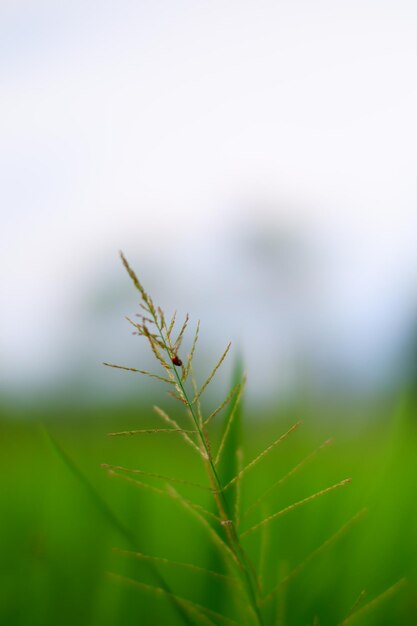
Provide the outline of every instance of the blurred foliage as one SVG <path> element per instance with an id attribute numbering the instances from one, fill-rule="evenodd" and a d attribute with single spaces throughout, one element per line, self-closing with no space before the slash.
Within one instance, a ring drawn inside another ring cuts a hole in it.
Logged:
<path id="1" fill-rule="evenodd" d="M 153 584 L 148 567 L 113 551 L 112 547 L 131 547 L 92 496 L 56 454 L 39 426 L 43 422 L 87 479 L 146 552 L 213 568 L 217 564 L 201 527 L 177 505 L 108 476 L 99 465 L 106 462 L 196 479 L 193 453 L 171 435 L 118 438 L 105 437 L 107 432 L 147 426 L 155 422 L 149 405 L 136 407 L 30 410 L 19 416 L 3 410 L 0 422 L 1 451 L 0 462 L 0 626 L 113 626 L 181 624 L 170 602 L 148 596 L 138 589 L 127 588 L 107 574 L 111 571 Z M 310 625 L 317 614 L 321 626 L 339 624 L 364 588 L 370 600 L 405 576 L 408 582 L 403 590 L 354 624 L 372 626 L 413 625 L 417 624 L 417 503 L 415 486 L 417 473 L 417 411 L 412 395 L 400 399 L 396 405 L 363 425 L 321 421 L 309 412 L 302 427 L 243 479 L 243 508 L 329 436 L 335 441 L 312 462 L 267 499 L 267 513 L 271 513 L 351 475 L 353 483 L 289 513 L 271 524 L 265 569 L 266 589 L 272 588 L 279 573 L 288 572 L 363 507 L 369 507 L 369 513 L 338 542 L 311 562 L 279 597 L 282 626 Z M 252 410 L 244 416 L 243 436 L 245 463 L 296 421 L 276 410 L 265 416 Z M 196 574 L 160 566 L 164 576 L 183 596 L 216 608 L 225 600 L 215 582 Z M 260 538 L 254 534 L 246 542 L 253 560 L 258 559 Z M 257 520 L 255 511 L 248 525 Z"/>

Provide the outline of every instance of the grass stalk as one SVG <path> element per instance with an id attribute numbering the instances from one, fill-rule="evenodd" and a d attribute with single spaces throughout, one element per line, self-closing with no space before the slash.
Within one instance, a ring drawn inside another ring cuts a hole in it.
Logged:
<path id="1" fill-rule="evenodd" d="M 341 537 L 364 512 L 359 513 L 309 555 L 291 571 L 265 596 L 265 581 L 260 579 L 247 553 L 242 541 L 257 531 L 262 530 L 260 572 L 262 579 L 269 550 L 269 534 L 271 521 L 351 482 L 348 478 L 319 491 L 270 515 L 264 515 L 262 519 L 242 533 L 239 532 L 242 479 L 301 425 L 298 421 L 247 464 L 243 466 L 240 434 L 240 402 L 245 384 L 241 369 L 235 378 L 233 387 L 226 398 L 205 418 L 201 398 L 229 353 L 230 342 L 200 388 L 194 378 L 193 361 L 201 327 L 198 322 L 185 365 L 178 354 L 188 327 L 188 314 L 178 332 L 176 311 L 169 321 L 160 307 L 156 307 L 122 253 L 123 264 L 134 285 L 141 295 L 141 307 L 146 314 L 139 314 L 139 323 L 127 318 L 134 327 L 134 334 L 145 337 L 153 354 L 164 371 L 162 375 L 131 367 L 105 363 L 109 367 L 146 375 L 170 386 L 169 394 L 180 402 L 189 422 L 188 428 L 183 428 L 161 408 L 155 406 L 154 411 L 165 421 L 166 428 L 152 428 L 108 433 L 112 437 L 159 434 L 179 434 L 199 455 L 207 476 L 208 485 L 139 469 L 133 469 L 118 465 L 102 464 L 109 474 L 127 481 L 139 488 L 171 498 L 196 519 L 222 557 L 230 575 L 216 573 L 216 566 L 207 569 L 191 564 L 148 555 L 140 551 L 118 550 L 122 554 L 151 563 L 186 569 L 233 584 L 238 583 L 239 599 L 236 608 L 242 618 L 238 621 L 173 593 L 163 582 L 156 587 L 122 577 L 117 577 L 123 582 L 160 597 L 171 598 L 177 608 L 186 613 L 185 621 L 190 624 L 190 616 L 197 623 L 210 626 L 214 624 L 257 626 L 265 626 L 263 611 L 272 609 L 267 604 L 282 594 L 279 611 L 273 623 L 283 625 L 285 618 L 284 596 L 289 582 L 303 570 L 306 565 Z M 244 515 L 250 513 L 276 489 L 311 462 L 331 441 L 327 440 L 302 460 L 259 496 L 247 509 Z M 209 492 L 213 499 L 213 511 L 208 510 L 185 497 L 173 487 L 173 483 Z M 404 583 L 401 581 L 361 608 L 356 603 L 340 625 L 345 626 L 393 594 Z M 208 428 L 212 421 L 229 404 L 217 450 L 213 452 Z M 164 488 L 138 480 L 136 476 L 164 481 Z M 319 625 L 318 617 L 314 617 L 314 625 Z"/>

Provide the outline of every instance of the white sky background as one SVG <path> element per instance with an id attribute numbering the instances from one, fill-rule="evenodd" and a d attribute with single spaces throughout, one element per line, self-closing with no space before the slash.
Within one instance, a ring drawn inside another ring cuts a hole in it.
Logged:
<path id="1" fill-rule="evenodd" d="M 174 306 L 177 294 L 217 335 L 220 344 L 231 335 L 250 355 L 247 368 L 254 378 L 265 363 L 271 388 L 290 383 L 295 360 L 306 355 L 326 370 L 336 367 L 372 384 L 376 371 L 385 370 L 417 308 L 417 181 L 416 177 L 417 115 L 417 3 L 410 1 L 228 1 L 70 2 L 3 0 L 0 6 L 0 273 L 2 300 L 0 316 L 0 390 L 22 389 L 52 383 L 77 361 L 77 353 L 92 344 L 82 366 L 117 355 L 122 360 L 126 344 L 105 335 L 116 328 L 113 312 L 98 333 L 84 308 L 108 277 L 112 288 L 123 280 L 115 254 L 121 247 L 133 262 L 159 278 L 157 290 Z M 300 261 L 282 260 L 281 238 L 301 246 Z M 306 250 L 310 245 L 318 252 L 313 270 Z M 271 236 L 271 247 L 263 251 L 264 236 Z"/>

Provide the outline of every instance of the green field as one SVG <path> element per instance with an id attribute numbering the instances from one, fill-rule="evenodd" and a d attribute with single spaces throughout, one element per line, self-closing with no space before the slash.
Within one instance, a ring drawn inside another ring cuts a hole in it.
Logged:
<path id="1" fill-rule="evenodd" d="M 220 572 L 223 567 L 202 526 L 175 502 L 110 476 L 99 466 L 103 462 L 148 470 L 195 481 L 205 480 L 193 455 L 180 440 L 162 435 L 122 438 L 106 437 L 106 432 L 154 425 L 150 405 L 98 410 L 54 408 L 21 412 L 3 411 L 0 426 L 1 443 L 0 474 L 1 496 L 0 528 L 1 577 L 0 586 L 0 623 L 5 626 L 117 626 L 181 624 L 177 611 L 166 597 L 155 597 L 145 590 L 128 586 L 110 573 L 156 585 L 148 564 L 113 551 L 114 547 L 140 550 L 148 554 L 188 562 Z M 415 404 L 403 397 L 383 414 L 367 421 L 366 425 L 338 419 L 319 421 L 310 409 L 301 427 L 242 479 L 243 508 L 330 436 L 334 442 L 265 500 L 266 509 L 255 510 L 241 525 L 252 526 L 260 516 L 271 514 L 349 476 L 352 483 L 305 504 L 269 524 L 267 532 L 250 535 L 245 545 L 254 563 L 262 559 L 262 579 L 266 593 L 312 553 L 312 557 L 271 602 L 270 623 L 291 626 L 340 624 L 364 589 L 363 606 L 403 578 L 407 580 L 395 594 L 380 601 L 373 611 L 365 611 L 350 623 L 385 626 L 417 624 L 417 429 Z M 228 588 L 222 581 L 161 563 L 157 566 L 177 594 L 229 615 L 233 612 Z M 247 462 L 293 423 L 292 411 L 270 412 L 266 415 L 244 415 L 244 455 Z M 56 452 L 39 424 L 43 422 L 94 489 L 94 494 Z M 365 506 L 368 510 L 340 538 L 315 555 L 314 551 Z M 211 506 L 205 493 L 194 494 L 192 486 L 178 487 L 183 494 Z M 122 531 L 101 503 L 105 501 L 123 526 Z M 162 481 L 156 477 L 147 481 L 159 487 Z M 125 530 L 133 534 L 129 542 Z"/>

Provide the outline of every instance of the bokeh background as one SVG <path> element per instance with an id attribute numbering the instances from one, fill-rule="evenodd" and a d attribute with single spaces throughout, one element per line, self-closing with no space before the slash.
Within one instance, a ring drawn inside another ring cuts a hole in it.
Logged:
<path id="1" fill-rule="evenodd" d="M 175 512 L 107 479 L 98 465 L 110 459 L 187 474 L 191 466 L 179 447 L 160 440 L 117 442 L 105 438 L 106 432 L 151 423 L 151 406 L 164 392 L 155 385 L 102 367 L 103 360 L 148 368 L 151 355 L 122 318 L 137 311 L 137 299 L 117 256 L 121 248 L 158 304 L 203 322 L 196 374 L 204 378 L 230 338 L 234 352 L 207 401 L 209 406 L 229 388 L 234 363 L 241 357 L 248 379 L 245 406 L 247 459 L 299 417 L 306 421 L 297 441 L 262 470 L 265 484 L 330 435 L 335 445 L 288 494 L 288 502 L 351 474 L 355 478 L 349 493 L 313 506 L 284 526 L 271 552 L 270 578 L 292 566 L 365 504 L 371 512 L 358 529 L 288 592 L 285 624 L 339 623 L 364 587 L 372 598 L 405 575 L 408 588 L 365 623 L 416 625 L 416 503 L 417 257 L 416 110 L 417 6 L 410 0 L 332 2 L 328 1 L 72 2 L 5 0 L 0 5 L 0 273 L 2 304 L 0 311 L 1 546 L 0 623 L 6 625 L 176 623 L 170 606 L 158 606 L 137 590 L 127 590 L 105 576 L 108 569 L 120 571 L 129 566 L 110 549 L 124 541 L 50 444 L 40 425 L 45 424 L 101 496 L 132 531 L 146 537 L 150 552 L 182 556 L 180 548 L 205 562 L 198 531 Z M 220 594 L 193 580 L 197 599 Z M 247 485 L 247 499 L 256 493 L 256 483 Z"/>

